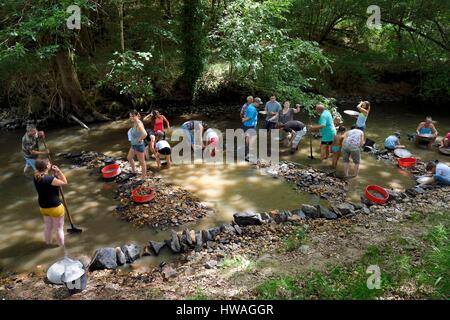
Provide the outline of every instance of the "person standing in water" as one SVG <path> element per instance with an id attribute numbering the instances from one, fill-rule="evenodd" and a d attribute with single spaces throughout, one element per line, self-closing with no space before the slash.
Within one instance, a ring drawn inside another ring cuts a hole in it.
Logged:
<path id="1" fill-rule="evenodd" d="M 365 131 L 366 127 L 366 123 L 371 107 L 370 103 L 367 101 L 361 101 L 356 108 L 357 108 L 360 113 L 359 114 L 356 121 L 356 128 L 362 131 Z"/>
<path id="2" fill-rule="evenodd" d="M 336 133 L 336 129 L 334 125 L 333 118 L 330 111 L 326 110 L 324 104 L 317 104 L 316 107 L 316 111 L 320 116 L 318 123 L 318 125 L 313 125 L 308 128 L 312 131 L 316 131 L 319 130 L 322 136 L 321 145 L 321 160 L 325 160 L 328 159 L 330 152 L 330 147 L 333 143 Z"/>
<path id="3" fill-rule="evenodd" d="M 249 157 L 250 146 L 256 141 L 257 135 L 256 131 L 257 127 L 258 117 L 258 112 L 257 108 L 262 104 L 261 98 L 255 98 L 253 103 L 248 106 L 245 112 L 244 118 L 242 120 L 242 126 L 244 131 L 245 137 L 245 160 L 250 162 Z"/>
<path id="4" fill-rule="evenodd" d="M 219 140 L 219 137 L 217 133 L 211 128 L 210 128 L 205 131 L 206 138 L 206 146 L 211 146 L 212 149 L 210 155 L 211 157 L 215 157 L 216 153 L 216 148 L 218 144 Z"/>
<path id="5" fill-rule="evenodd" d="M 349 171 L 350 157 L 351 157 L 355 165 L 354 175 L 356 178 L 359 174 L 359 170 L 361 158 L 361 147 L 364 146 L 365 142 L 364 132 L 354 126 L 353 126 L 351 130 L 345 133 L 343 140 L 342 152 L 344 165 L 344 173 L 345 177 L 349 177 Z"/>
<path id="6" fill-rule="evenodd" d="M 266 116 L 265 125 L 265 129 L 269 131 L 270 130 L 275 129 L 277 122 L 277 118 L 281 110 L 281 106 L 279 102 L 276 99 L 276 97 L 277 96 L 273 95 L 269 98 L 271 99 L 266 103 L 265 108 Z"/>
<path id="7" fill-rule="evenodd" d="M 438 135 L 438 132 L 435 127 L 433 123 L 432 117 L 428 116 L 429 117 L 426 117 L 425 121 L 420 123 L 417 128 L 416 131 L 417 135 L 430 135 L 430 138 L 427 146 L 430 150 Z M 416 138 L 416 143 L 420 143 L 420 140 Z"/>
<path id="8" fill-rule="evenodd" d="M 158 110 L 154 110 L 148 115 L 143 119 L 144 125 L 149 124 L 152 129 L 146 129 L 147 133 L 147 137 L 145 140 L 147 146 L 145 152 L 147 160 L 149 157 L 149 153 L 153 154 L 156 158 L 155 145 L 156 137 L 156 133 L 161 132 L 166 133 L 166 130 L 170 130 L 170 124 L 166 117 L 159 112 Z"/>
<path id="9" fill-rule="evenodd" d="M 48 159 L 38 159 L 36 162 L 36 169 L 34 177 L 34 183 L 38 196 L 38 201 L 41 213 L 43 217 L 45 227 L 44 238 L 47 245 L 52 245 L 52 231 L 55 230 L 58 243 L 61 247 L 64 247 L 64 207 L 60 199 L 60 187 L 67 185 L 68 181 L 62 171 L 55 165 L 51 165 Z M 53 171 L 53 175 L 48 174 L 51 169 Z"/>
<path id="10" fill-rule="evenodd" d="M 341 155 L 341 151 L 345 134 L 347 129 L 343 126 L 339 126 L 336 136 L 334 138 L 333 143 L 331 147 L 331 152 L 333 155 L 332 165 L 334 169 L 336 169 Z"/>
<path id="11" fill-rule="evenodd" d="M 38 131 L 35 125 L 29 124 L 27 127 L 25 135 L 22 138 L 22 150 L 25 162 L 24 173 L 26 173 L 30 168 L 34 171 L 36 171 L 36 167 L 35 163 L 39 155 L 48 155 L 50 151 L 46 150 L 40 151 L 39 144 L 39 138 L 45 138 L 45 135 L 43 131 Z"/>
<path id="12" fill-rule="evenodd" d="M 130 113 L 130 119 L 134 125 L 129 129 L 128 133 L 128 137 L 131 144 L 127 158 L 131 165 L 132 173 L 136 173 L 136 168 L 134 158 L 137 158 L 141 167 L 141 177 L 145 179 L 147 172 L 145 157 L 145 145 L 144 140 L 147 136 L 147 133 L 141 120 L 140 119 L 140 113 L 133 109 Z"/>
<path id="13" fill-rule="evenodd" d="M 248 96 L 247 98 L 247 102 L 242 106 L 240 112 L 240 116 L 241 120 L 245 117 L 245 113 L 247 108 L 248 108 L 249 105 L 253 104 L 254 100 L 253 96 Z"/>

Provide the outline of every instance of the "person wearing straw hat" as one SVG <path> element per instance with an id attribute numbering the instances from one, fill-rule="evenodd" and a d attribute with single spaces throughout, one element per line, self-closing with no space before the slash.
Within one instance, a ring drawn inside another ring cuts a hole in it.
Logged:
<path id="1" fill-rule="evenodd" d="M 427 146 L 430 150 L 432 146 L 436 139 L 438 135 L 438 132 L 435 127 L 431 116 L 427 116 L 429 117 L 426 117 L 425 121 L 420 123 L 417 128 L 416 131 L 417 135 L 416 137 L 416 141 L 417 145 L 421 140 L 420 137 L 423 136 L 427 136 L 426 142 L 427 141 L 428 142 Z"/>

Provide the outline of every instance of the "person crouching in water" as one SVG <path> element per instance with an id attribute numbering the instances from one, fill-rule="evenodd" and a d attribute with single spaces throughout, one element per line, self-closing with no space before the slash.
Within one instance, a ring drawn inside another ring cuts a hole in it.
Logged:
<path id="1" fill-rule="evenodd" d="M 287 140 L 288 138 L 288 144 L 291 148 L 291 154 L 293 154 L 298 150 L 298 146 L 301 140 L 305 135 L 307 132 L 306 127 L 302 122 L 294 120 L 283 123 L 279 123 L 277 127 L 283 130 L 288 133 Z"/>
<path id="2" fill-rule="evenodd" d="M 64 247 L 64 207 L 60 199 L 60 187 L 68 184 L 66 177 L 58 167 L 54 165 L 52 166 L 48 160 L 49 159 L 36 159 L 36 169 L 34 177 L 34 182 L 38 195 L 38 202 L 40 207 L 40 211 L 43 216 L 45 227 L 44 237 L 47 245 L 52 245 L 52 231 L 55 230 L 58 243 L 61 247 Z M 53 175 L 48 174 L 51 169 L 53 171 Z"/>
<path id="3" fill-rule="evenodd" d="M 142 173 L 142 178 L 145 178 L 147 171 L 145 157 L 145 145 L 144 140 L 147 136 L 147 133 L 141 120 L 140 119 L 140 114 L 136 110 L 130 111 L 130 120 L 132 121 L 133 125 L 128 132 L 128 137 L 131 144 L 127 158 L 131 165 L 132 173 L 136 173 L 136 168 L 134 158 L 136 156 L 140 164 Z"/>
<path id="4" fill-rule="evenodd" d="M 171 166 L 171 149 L 170 145 L 164 138 L 164 134 L 161 130 L 156 133 L 156 146 L 155 144 L 156 152 L 156 157 L 157 167 L 159 171 L 161 168 L 161 156 L 165 156 L 168 170 Z"/>
<path id="5" fill-rule="evenodd" d="M 334 169 L 336 169 L 340 158 L 341 156 L 341 151 L 344 138 L 346 132 L 346 128 L 343 126 L 339 126 L 337 130 L 337 134 L 334 138 L 333 143 L 331 147 L 331 153 L 333 154 L 332 165 Z"/>
<path id="6" fill-rule="evenodd" d="M 401 135 L 400 132 L 396 132 L 395 134 L 388 137 L 387 137 L 384 143 L 385 148 L 390 151 L 394 151 L 396 149 L 405 149 L 405 146 L 400 144 L 400 139 Z"/>

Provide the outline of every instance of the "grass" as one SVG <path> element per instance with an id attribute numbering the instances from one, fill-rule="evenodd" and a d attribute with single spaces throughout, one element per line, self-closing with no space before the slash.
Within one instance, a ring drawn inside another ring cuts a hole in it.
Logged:
<path id="1" fill-rule="evenodd" d="M 255 262 L 254 262 L 250 260 L 246 257 L 241 255 L 237 255 L 232 257 L 224 259 L 221 267 L 224 269 L 237 269 L 241 271 L 249 271 L 255 268 Z"/>
<path id="2" fill-rule="evenodd" d="M 291 252 L 297 250 L 308 241 L 306 241 L 307 237 L 307 230 L 302 227 L 298 227 L 289 235 L 284 239 L 283 244 L 283 248 L 284 248 L 286 252 Z"/>
<path id="3" fill-rule="evenodd" d="M 310 270 L 304 273 L 293 275 L 284 275 L 264 281 L 256 287 L 257 298 L 263 299 L 374 299 L 382 297 L 407 298 L 450 299 L 450 226 L 448 214 L 440 215 L 427 219 L 436 225 L 426 227 L 426 231 L 416 239 L 411 235 L 395 238 L 381 247 L 377 246 L 370 246 L 359 260 L 349 265 L 341 265 L 327 266 L 326 271 Z M 366 273 L 368 266 L 379 266 L 381 273 L 381 285 L 379 289 L 369 289 L 367 285 L 370 273 Z M 304 239 L 302 233 L 297 233 L 296 237 L 291 236 L 285 241 L 286 248 L 295 250 Z"/>
<path id="4" fill-rule="evenodd" d="M 206 293 L 201 289 L 197 289 L 197 290 L 194 294 L 187 297 L 186 300 L 208 300 L 210 299 Z"/>

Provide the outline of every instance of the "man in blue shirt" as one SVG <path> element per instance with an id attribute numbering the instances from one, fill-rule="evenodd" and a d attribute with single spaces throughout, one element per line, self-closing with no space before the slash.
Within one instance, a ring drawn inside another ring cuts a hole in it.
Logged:
<path id="1" fill-rule="evenodd" d="M 403 149 L 406 147 L 402 145 L 400 145 L 400 134 L 401 133 L 397 132 L 395 134 L 390 136 L 385 140 L 384 145 L 387 150 L 391 150 L 392 151 L 399 148 Z"/>
<path id="2" fill-rule="evenodd" d="M 334 137 L 336 134 L 336 129 L 334 125 L 333 118 L 330 111 L 326 110 L 323 104 L 318 104 L 316 107 L 316 111 L 320 116 L 319 120 L 318 125 L 310 126 L 309 130 L 319 130 L 322 136 L 321 147 L 321 160 L 324 160 L 328 158 L 330 153 L 330 148 L 333 143 Z"/>

